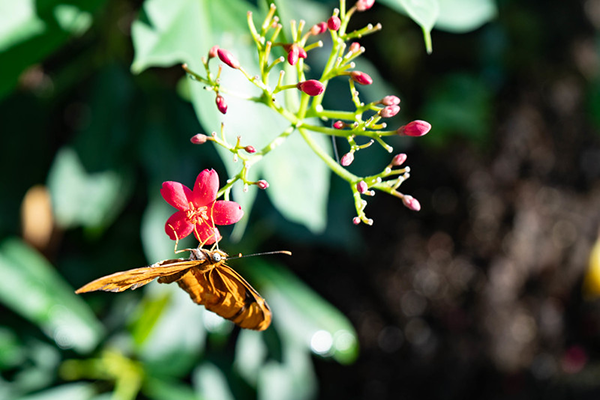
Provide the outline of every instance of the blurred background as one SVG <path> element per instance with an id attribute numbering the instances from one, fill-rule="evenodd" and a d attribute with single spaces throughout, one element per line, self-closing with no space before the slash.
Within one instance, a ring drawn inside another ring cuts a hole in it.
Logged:
<path id="1" fill-rule="evenodd" d="M 421 212 L 411 212 L 396 198 L 377 193 L 365 209 L 374 226 L 352 225 L 355 210 L 347 183 L 321 170 L 301 177 L 302 160 L 254 172 L 272 183 L 267 192 L 234 193 L 234 200 L 244 203 L 247 217 L 233 233 L 225 227 L 222 248 L 232 254 L 285 249 L 294 256 L 269 256 L 229 262 L 265 296 L 274 313 L 273 326 L 263 333 L 242 331 L 192 303 L 175 285 L 151 284 L 137 291 L 75 295 L 73 290 L 100 276 L 173 257 L 173 244 L 164 233 L 164 222 L 174 210 L 158 195 L 162 181 L 175 180 L 191 186 L 201 169 L 215 168 L 224 183 L 233 165 L 210 145 L 191 146 L 189 137 L 219 129 L 220 118 L 210 94 L 202 95 L 202 85 L 187 79 L 178 64 L 195 62 L 217 43 L 241 56 L 252 49 L 246 35 L 246 9 L 260 22 L 266 8 L 262 2 L 160 1 L 0 1 L 0 191 L 0 399 L 72 399 L 374 399 L 596 399 L 600 394 L 600 249 L 597 243 L 600 224 L 600 1 L 449 1 L 441 4 L 438 24 L 431 34 L 434 53 L 426 55 L 421 19 L 401 13 L 402 1 L 378 1 L 369 12 L 355 14 L 350 27 L 380 22 L 384 30 L 359 41 L 367 50 L 359 67 L 375 78 L 373 86 L 360 89 L 368 102 L 393 94 L 402 98 L 402 110 L 390 128 L 417 118 L 429 121 L 434 128 L 425 138 L 391 140 L 396 152 L 407 152 L 412 177 L 400 188 L 420 200 Z M 278 134 L 262 116 L 239 106 L 241 125 L 225 122 L 231 139 L 238 135 L 256 147 Z M 306 20 L 309 27 L 328 18 L 337 2 L 278 2 L 282 16 Z M 362 175 L 379 172 L 392 156 L 381 150 L 359 152 L 350 170 Z M 285 197 L 278 180 L 302 187 L 326 187 L 313 195 L 316 205 Z M 350 107 L 346 83 L 331 84 L 325 106 Z M 336 142 L 340 155 L 347 151 L 347 144 Z M 315 72 L 321 59 L 314 50 Z M 304 155 L 301 143 L 291 151 Z M 187 60 L 185 48 L 197 55 Z"/>

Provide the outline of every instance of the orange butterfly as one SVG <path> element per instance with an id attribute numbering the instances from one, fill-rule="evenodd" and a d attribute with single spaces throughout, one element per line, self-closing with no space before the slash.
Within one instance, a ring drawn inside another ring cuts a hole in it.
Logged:
<path id="1" fill-rule="evenodd" d="M 264 298 L 240 275 L 224 263 L 229 256 L 221 250 L 208 250 L 200 248 L 190 249 L 190 259 L 179 258 L 161 261 L 146 267 L 138 268 L 112 274 L 93 281 L 76 290 L 76 294 L 100 290 L 114 292 L 121 292 L 127 289 L 136 289 L 149 283 L 158 277 L 158 283 L 168 283 L 177 282 L 180 287 L 187 292 L 195 303 L 202 305 L 207 309 L 233 322 L 242 328 L 251 329 L 261 331 L 267 329 L 271 321 L 271 311 Z M 292 254 L 286 251 L 270 253 L 277 253 Z"/>

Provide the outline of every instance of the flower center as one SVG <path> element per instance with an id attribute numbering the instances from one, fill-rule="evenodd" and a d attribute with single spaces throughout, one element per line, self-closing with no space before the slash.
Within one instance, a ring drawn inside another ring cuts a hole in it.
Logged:
<path id="1" fill-rule="evenodd" d="M 203 206 L 198 208 L 194 207 L 194 205 L 190 203 L 190 208 L 186 212 L 186 217 L 190 222 L 194 224 L 198 224 L 209 220 L 208 211 L 208 206 Z"/>

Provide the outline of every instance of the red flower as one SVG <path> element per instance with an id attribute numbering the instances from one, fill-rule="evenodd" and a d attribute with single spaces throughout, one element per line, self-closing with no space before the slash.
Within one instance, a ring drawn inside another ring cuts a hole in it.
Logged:
<path id="1" fill-rule="evenodd" d="M 165 226 L 166 233 L 172 240 L 181 239 L 193 232 L 201 244 L 212 244 L 221 239 L 220 233 L 214 225 L 228 225 L 239 221 L 243 215 L 243 211 L 240 205 L 232 201 L 215 201 L 219 186 L 219 179 L 217 174 L 213 169 L 202 171 L 197 178 L 193 190 L 178 182 L 164 182 L 160 193 L 168 203 L 178 209 L 168 220 Z"/>

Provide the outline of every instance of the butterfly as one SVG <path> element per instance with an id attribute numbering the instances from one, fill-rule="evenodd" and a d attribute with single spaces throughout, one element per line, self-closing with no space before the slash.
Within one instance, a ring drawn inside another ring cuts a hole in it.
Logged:
<path id="1" fill-rule="evenodd" d="M 159 283 L 171 283 L 176 282 L 183 290 L 187 292 L 195 303 L 202 305 L 207 309 L 233 322 L 241 328 L 263 331 L 270 325 L 272 317 L 270 309 L 265 300 L 240 274 L 225 264 L 229 256 L 221 250 L 209 250 L 201 248 L 190 249 L 190 258 L 171 259 L 158 262 L 149 266 L 115 273 L 95 280 L 76 290 L 77 294 L 95 291 L 121 292 L 127 289 L 136 289 L 145 285 L 157 278 Z M 268 254 L 277 253 L 292 254 L 286 251 L 263 253 Z"/>

